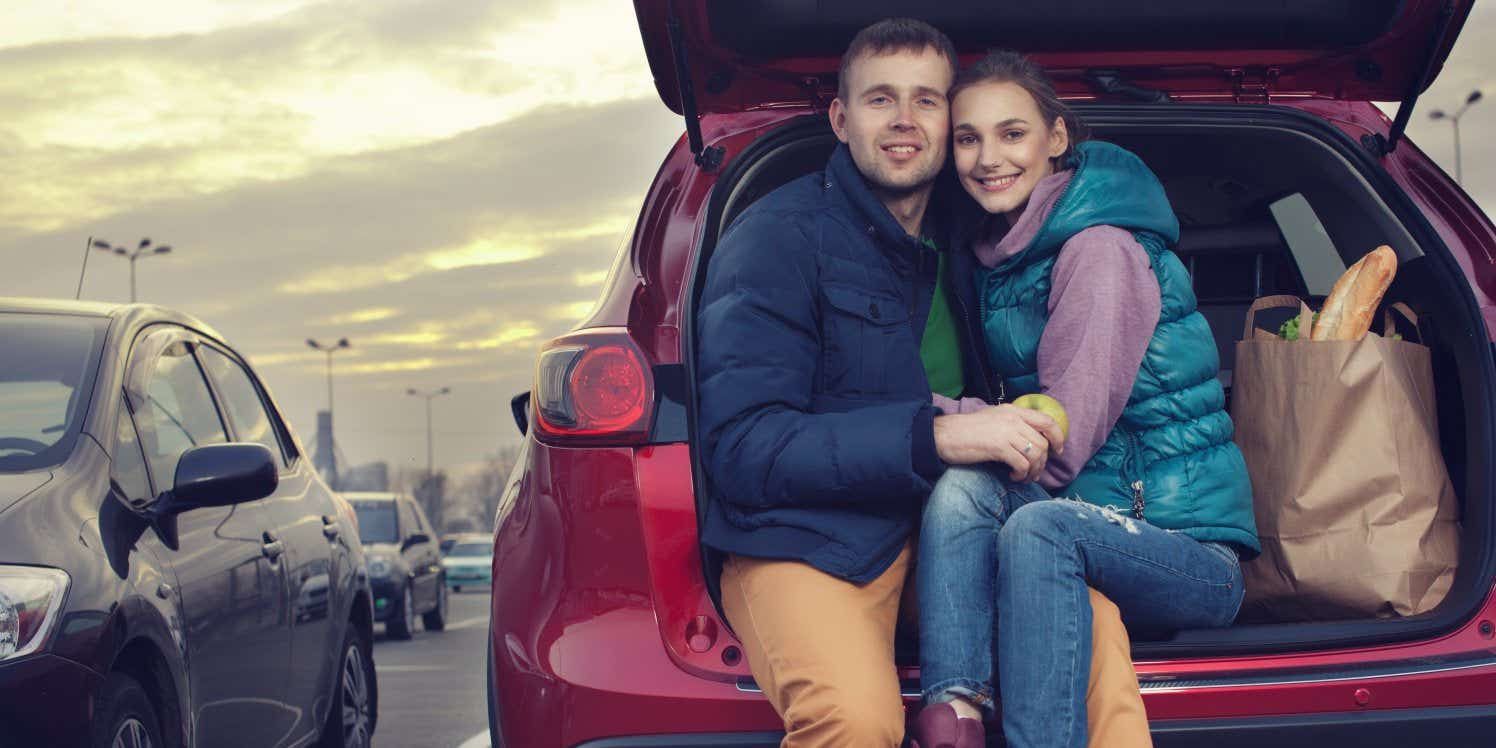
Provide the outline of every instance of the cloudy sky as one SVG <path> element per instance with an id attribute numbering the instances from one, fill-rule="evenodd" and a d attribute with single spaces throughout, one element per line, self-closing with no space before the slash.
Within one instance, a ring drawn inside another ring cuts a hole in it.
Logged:
<path id="1" fill-rule="evenodd" d="M 253 361 L 308 444 L 326 397 L 324 358 L 302 341 L 350 338 L 353 347 L 335 357 L 338 439 L 346 460 L 420 468 L 425 462 L 424 406 L 406 388 L 454 390 L 435 402 L 437 468 L 472 462 L 516 437 L 506 401 L 529 386 L 536 346 L 570 327 L 588 308 L 657 168 L 682 126 L 655 96 L 630 3 L 619 0 L 378 0 L 153 0 L 143 4 L 100 0 L 23 0 L 7 5 L 0 47 L 0 295 L 72 297 L 88 236 L 132 246 L 144 236 L 174 252 L 138 263 L 140 299 L 189 311 L 212 324 Z M 1410 131 L 1416 142 L 1453 171 L 1450 127 L 1425 117 L 1428 108 L 1456 106 L 1473 87 L 1496 91 L 1490 73 L 1496 48 L 1496 6 L 1476 9 L 1447 68 L 1424 99 Z M 1496 208 L 1494 100 L 1477 104 L 1463 121 L 1466 186 L 1488 209 Z M 85 299 L 128 300 L 128 262 L 95 251 L 82 290 Z"/>

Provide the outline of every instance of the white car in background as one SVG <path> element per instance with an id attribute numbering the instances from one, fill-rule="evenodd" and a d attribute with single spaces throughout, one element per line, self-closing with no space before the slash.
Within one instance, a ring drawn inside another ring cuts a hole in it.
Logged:
<path id="1" fill-rule="evenodd" d="M 464 586 L 490 588 L 493 557 L 492 537 L 480 534 L 460 536 L 442 559 L 447 585 L 452 592 L 460 592 Z"/>

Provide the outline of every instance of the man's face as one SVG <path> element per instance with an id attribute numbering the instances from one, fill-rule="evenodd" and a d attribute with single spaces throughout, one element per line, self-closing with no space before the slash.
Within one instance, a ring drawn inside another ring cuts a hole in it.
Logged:
<path id="1" fill-rule="evenodd" d="M 834 100 L 829 113 L 834 132 L 847 145 L 860 172 L 880 191 L 897 196 L 929 187 L 944 164 L 947 152 L 949 133 L 949 106 L 945 95 L 952 83 L 951 63 L 936 50 L 927 47 L 921 51 L 863 55 L 852 63 L 848 71 L 847 98 Z"/>

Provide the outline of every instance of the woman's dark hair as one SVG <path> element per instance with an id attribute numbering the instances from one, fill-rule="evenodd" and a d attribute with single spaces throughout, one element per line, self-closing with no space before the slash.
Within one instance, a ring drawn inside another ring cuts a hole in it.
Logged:
<path id="1" fill-rule="evenodd" d="M 992 50 L 980 61 L 959 72 L 947 98 L 953 102 L 958 94 L 967 88 L 984 83 L 1013 83 L 1028 92 L 1035 101 L 1047 127 L 1053 129 L 1056 120 L 1063 120 L 1068 134 L 1067 150 L 1059 158 L 1059 164 L 1065 164 L 1076 145 L 1089 137 L 1085 126 L 1069 106 L 1058 97 L 1048 76 L 1040 66 L 1022 54 L 1009 50 Z"/>

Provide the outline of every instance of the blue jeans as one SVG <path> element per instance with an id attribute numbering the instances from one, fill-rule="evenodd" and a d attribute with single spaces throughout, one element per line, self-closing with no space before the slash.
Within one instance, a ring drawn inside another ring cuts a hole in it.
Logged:
<path id="1" fill-rule="evenodd" d="M 1081 748 L 1087 743 L 1085 701 L 1090 666 L 1092 626 L 1088 584 L 1116 603 L 1126 624 L 1156 629 L 1227 626 L 1234 620 L 1243 598 L 1242 576 L 1236 551 L 1219 543 L 1206 543 L 1082 501 L 1050 498 L 1039 485 L 1011 483 L 1001 465 L 950 468 L 937 483 L 924 510 L 916 571 L 920 606 L 922 692 L 926 703 L 938 703 L 962 695 L 991 713 L 995 679 L 1003 698 L 1003 729 L 1010 748 L 1058 746 Z"/>

